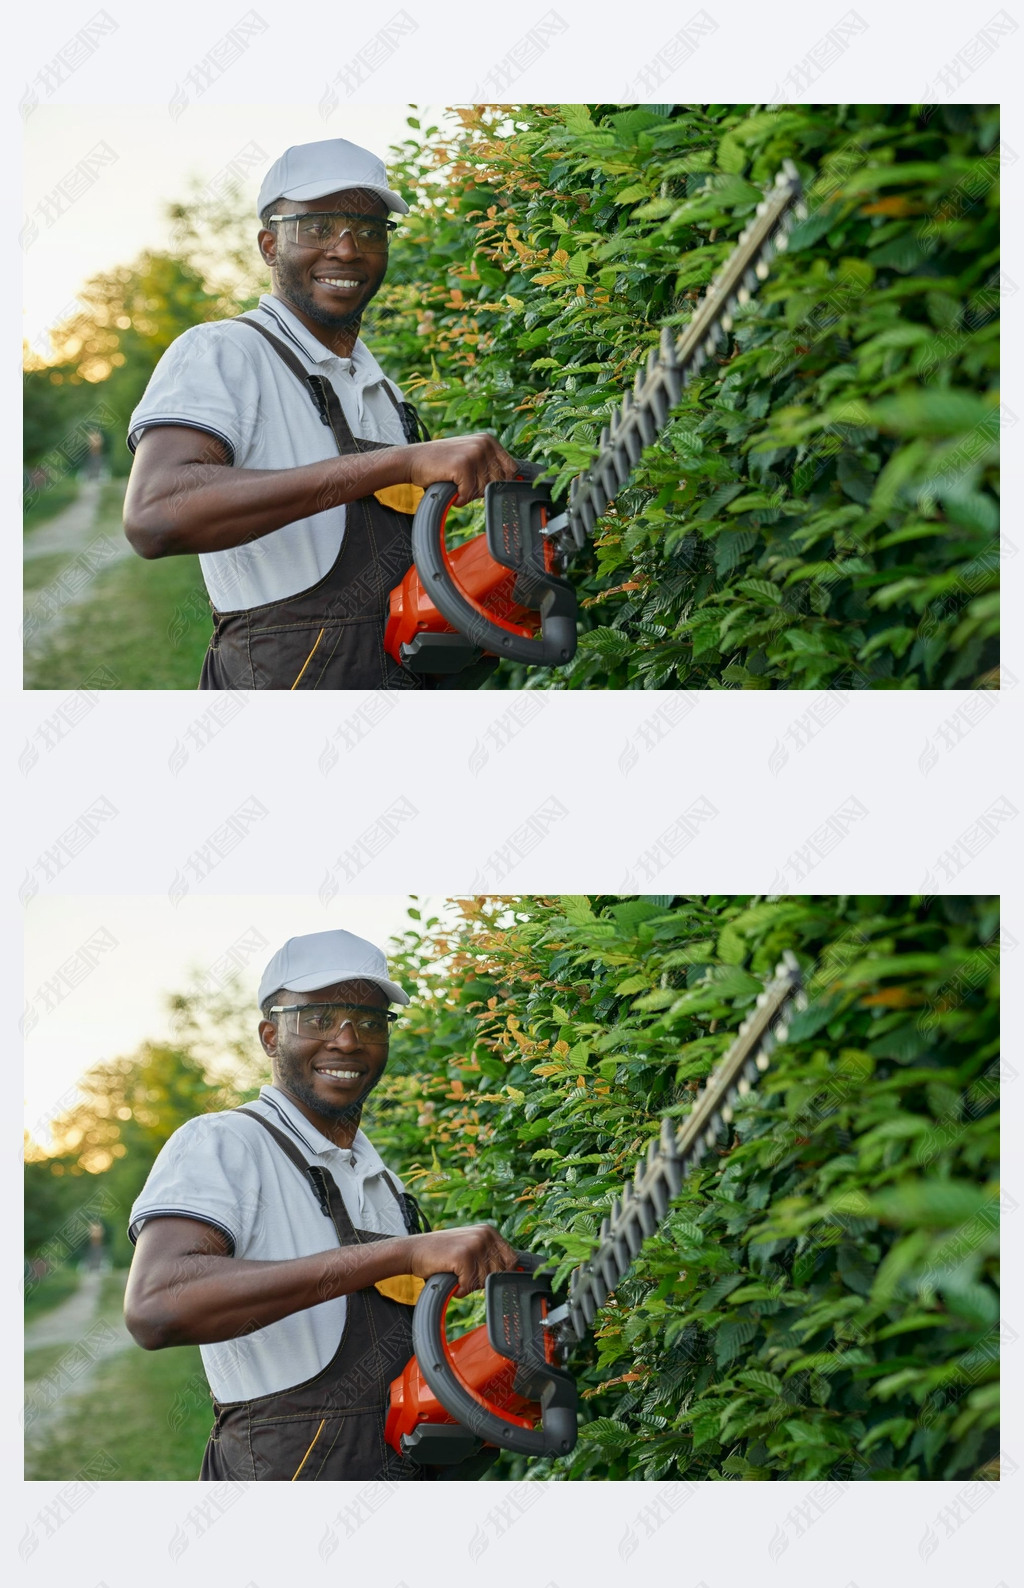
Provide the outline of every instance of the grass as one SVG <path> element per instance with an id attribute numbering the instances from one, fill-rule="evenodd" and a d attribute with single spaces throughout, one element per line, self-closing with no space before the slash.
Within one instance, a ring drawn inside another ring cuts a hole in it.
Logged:
<path id="1" fill-rule="evenodd" d="M 26 1288 L 24 1299 L 24 1317 L 26 1325 L 34 1321 L 70 1297 L 78 1287 L 79 1276 L 74 1266 L 65 1266 L 52 1271 L 40 1282 Z"/>
<path id="2" fill-rule="evenodd" d="M 104 1476 L 115 1481 L 154 1480 L 196 1480 L 213 1417 L 210 1399 L 198 1349 L 191 1346 L 150 1353 L 131 1345 L 98 1364 L 80 1395 L 68 1390 L 61 1420 L 37 1437 L 26 1460 L 25 1478 L 29 1480 L 67 1480 L 81 1473 L 93 1460 Z M 58 1345 L 26 1354 L 26 1383 L 36 1382 L 50 1372 L 71 1347 Z M 120 1314 L 125 1274 L 113 1274 L 106 1277 L 95 1321 L 114 1321 Z"/>
<path id="3" fill-rule="evenodd" d="M 27 533 L 55 516 L 74 501 L 78 493 L 78 480 L 73 474 L 57 480 L 34 496 L 23 510 L 23 529 Z"/>
<path id="4" fill-rule="evenodd" d="M 211 627 L 209 607 L 197 557 L 183 556 L 148 562 L 131 554 L 99 571 L 84 598 L 66 609 L 62 626 L 46 649 L 26 662 L 24 685 L 29 689 L 74 689 L 83 687 L 98 668 L 106 687 L 118 689 L 196 689 Z M 111 481 L 104 487 L 99 513 L 89 538 L 121 534 L 121 506 L 125 481 Z M 51 582 L 73 558 L 37 559 L 47 564 L 45 584 Z M 39 583 L 32 573 L 26 589 L 38 589 Z"/>

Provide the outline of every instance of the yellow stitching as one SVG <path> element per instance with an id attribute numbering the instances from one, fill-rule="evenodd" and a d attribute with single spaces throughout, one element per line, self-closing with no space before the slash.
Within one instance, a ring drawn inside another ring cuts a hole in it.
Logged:
<path id="1" fill-rule="evenodd" d="M 308 666 L 323 636 L 325 629 L 321 628 L 316 641 L 303 666 L 290 689 L 295 690 Z"/>
<path id="2" fill-rule="evenodd" d="M 301 1472 L 325 1425 L 326 1419 L 322 1420 L 314 1437 L 303 1458 L 295 1472 L 291 1481 L 295 1481 Z"/>

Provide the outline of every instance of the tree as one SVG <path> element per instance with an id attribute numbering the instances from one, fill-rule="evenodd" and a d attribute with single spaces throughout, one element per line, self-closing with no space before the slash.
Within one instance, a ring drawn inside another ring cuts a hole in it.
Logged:
<path id="1" fill-rule="evenodd" d="M 681 1118 L 785 949 L 797 953 L 809 997 L 764 1077 L 684 1190 L 571 1359 L 581 1388 L 584 1424 L 575 1454 L 528 1470 L 551 1478 L 958 1478 L 986 1468 L 997 1452 L 998 903 L 986 898 L 522 896 L 464 901 L 461 924 L 412 922 L 392 961 L 417 995 L 395 1034 L 392 1068 L 372 1100 L 371 1139 L 424 1199 L 438 1225 L 493 1221 L 512 1245 L 544 1254 L 560 1280 L 591 1251 L 599 1222 L 668 1114 Z M 497 1476 L 522 1476 L 522 1461 L 504 1455 Z"/>
<path id="2" fill-rule="evenodd" d="M 424 131 L 413 117 L 395 178 L 417 201 L 394 248 L 389 281 L 371 309 L 375 353 L 423 405 L 435 433 L 492 428 L 514 455 L 546 460 L 563 484 L 589 461 L 594 443 L 665 323 L 680 327 L 785 159 L 796 162 L 810 209 L 752 304 L 737 313 L 733 333 L 685 392 L 674 421 L 599 525 L 590 560 L 574 568 L 588 627 L 570 669 L 530 670 L 533 688 L 789 687 L 900 688 L 991 686 L 996 662 L 999 245 L 998 238 L 999 113 L 991 106 L 473 106 Z M 504 661 L 490 687 L 520 687 L 527 673 Z"/>

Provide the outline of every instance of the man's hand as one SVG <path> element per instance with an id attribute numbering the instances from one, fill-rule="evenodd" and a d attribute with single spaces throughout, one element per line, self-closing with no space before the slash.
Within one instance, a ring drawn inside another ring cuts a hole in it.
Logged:
<path id="1" fill-rule="evenodd" d="M 409 1269 L 413 1274 L 425 1279 L 437 1273 L 455 1273 L 460 1281 L 455 1294 L 462 1298 L 482 1288 L 488 1273 L 513 1271 L 518 1265 L 517 1254 L 495 1229 L 487 1225 L 476 1225 L 408 1237 Z"/>
<path id="2" fill-rule="evenodd" d="M 441 481 L 452 481 L 457 485 L 459 494 L 454 502 L 458 507 L 483 496 L 487 483 L 514 478 L 516 471 L 515 462 L 493 437 L 482 432 L 467 436 L 415 444 L 406 449 L 406 459 L 411 465 L 410 482 L 421 487 Z"/>

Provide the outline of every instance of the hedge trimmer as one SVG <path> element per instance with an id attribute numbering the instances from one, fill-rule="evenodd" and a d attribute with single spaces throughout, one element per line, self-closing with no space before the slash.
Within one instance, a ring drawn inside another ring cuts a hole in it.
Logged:
<path id="1" fill-rule="evenodd" d="M 460 1463 L 487 1444 L 529 1456 L 567 1454 L 577 1437 L 577 1391 L 565 1364 L 574 1344 L 585 1336 L 604 1301 L 628 1272 L 646 1240 L 657 1232 L 688 1173 L 719 1143 L 737 1099 L 748 1093 L 768 1066 L 774 1045 L 786 1039 L 791 1015 L 806 1004 L 796 957 L 787 952 L 721 1061 L 712 1072 L 680 1128 L 664 1117 L 659 1135 L 601 1224 L 596 1251 L 570 1277 L 567 1297 L 558 1306 L 549 1279 L 535 1272 L 544 1259 L 523 1252 L 519 1271 L 488 1275 L 485 1286 L 486 1323 L 452 1342 L 446 1336 L 445 1314 L 458 1282 L 454 1274 L 435 1274 L 425 1282 L 413 1312 L 413 1357 L 393 1385 L 385 1438 L 397 1452 L 421 1465 Z"/>
<path id="2" fill-rule="evenodd" d="M 684 388 L 731 329 L 733 313 L 768 275 L 773 254 L 786 248 L 793 221 L 802 213 L 800 180 L 792 162 L 786 160 L 719 274 L 712 281 L 684 331 L 675 339 L 667 326 L 602 435 L 592 464 L 572 480 L 567 500 L 553 501 L 541 465 L 521 464 L 515 480 L 488 484 L 485 493 L 485 532 L 452 549 L 446 545 L 445 524 L 458 490 L 453 482 L 437 482 L 426 488 L 412 525 L 413 566 L 392 593 L 384 646 L 393 659 L 415 673 L 456 673 L 486 654 L 529 664 L 560 665 L 570 662 L 576 650 L 577 597 L 565 575 L 601 517 L 631 475 L 642 454 L 664 431 Z"/>

